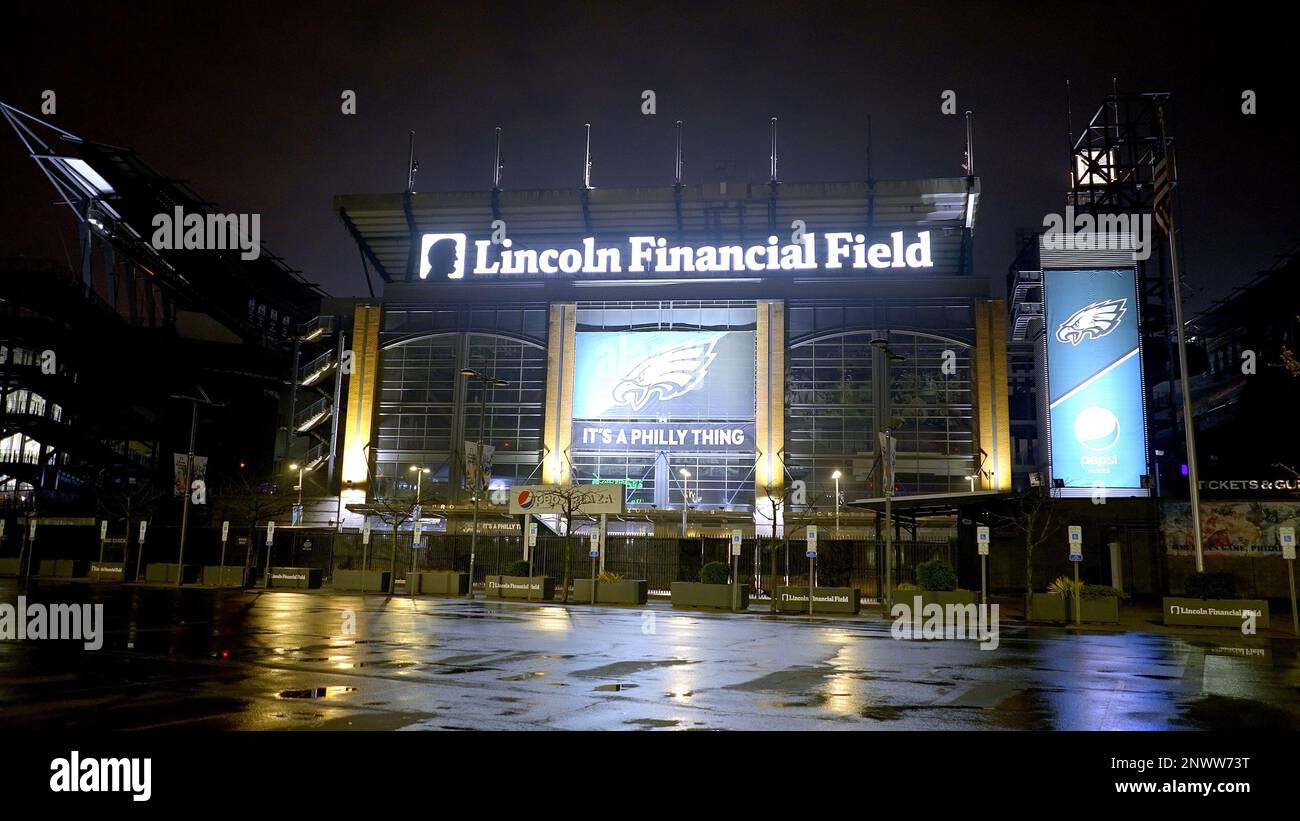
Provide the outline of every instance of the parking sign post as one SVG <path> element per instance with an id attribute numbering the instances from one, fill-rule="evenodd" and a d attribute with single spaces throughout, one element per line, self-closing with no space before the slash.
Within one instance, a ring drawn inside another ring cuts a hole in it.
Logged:
<path id="1" fill-rule="evenodd" d="M 1082 560 L 1082 527 L 1072 525 L 1068 527 L 1069 541 L 1069 558 L 1074 567 L 1075 615 L 1076 626 L 1081 626 L 1081 591 L 1079 575 L 1079 566 Z"/>
<path id="2" fill-rule="evenodd" d="M 977 542 L 981 565 L 981 603 L 987 605 L 987 589 L 986 582 L 987 560 L 989 549 L 990 533 L 989 526 L 977 526 Z"/>
<path id="3" fill-rule="evenodd" d="M 1300 613 L 1297 609 L 1297 598 L 1294 573 L 1294 566 L 1296 558 L 1296 541 L 1295 528 L 1291 526 L 1283 526 L 1278 528 L 1278 535 L 1282 550 L 1283 557 L 1287 564 L 1290 589 L 1291 604 L 1293 619 L 1293 631 L 1300 636 Z"/>
<path id="4" fill-rule="evenodd" d="M 807 529 L 807 556 L 809 560 L 809 615 L 813 615 L 813 592 L 815 584 L 815 565 L 817 556 L 818 542 L 818 533 L 816 525 L 809 525 Z"/>

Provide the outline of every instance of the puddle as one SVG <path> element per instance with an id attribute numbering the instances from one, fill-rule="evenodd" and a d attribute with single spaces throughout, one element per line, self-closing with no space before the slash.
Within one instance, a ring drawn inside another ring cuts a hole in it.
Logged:
<path id="1" fill-rule="evenodd" d="M 522 681 L 544 676 L 545 672 L 528 672 L 498 678 L 498 680 L 505 681 Z"/>
<path id="2" fill-rule="evenodd" d="M 278 698 L 287 699 L 312 699 L 333 697 L 357 691 L 356 687 L 340 686 L 331 686 L 306 689 L 280 691 L 277 695 Z"/>
<path id="3" fill-rule="evenodd" d="M 626 689 L 632 689 L 637 687 L 639 685 L 633 684 L 613 683 L 609 684 L 599 685 L 593 688 L 594 691 L 600 691 L 617 692 Z"/>
<path id="4" fill-rule="evenodd" d="M 649 718 L 636 719 L 624 721 L 623 724 L 636 725 L 647 727 L 674 727 L 681 723 L 679 720 L 654 719 Z"/>
<path id="5" fill-rule="evenodd" d="M 575 671 L 572 675 L 591 678 L 598 678 L 619 677 L 661 667 L 695 663 L 682 659 L 666 659 L 664 660 L 653 660 L 617 662 L 585 670 Z"/>
<path id="6" fill-rule="evenodd" d="M 491 669 L 486 667 L 454 667 L 442 669 L 431 669 L 431 672 L 437 675 L 453 675 L 485 671 Z"/>

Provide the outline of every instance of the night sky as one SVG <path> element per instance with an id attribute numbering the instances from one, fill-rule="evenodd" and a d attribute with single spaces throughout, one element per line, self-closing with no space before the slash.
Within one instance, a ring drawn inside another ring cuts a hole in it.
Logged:
<path id="1" fill-rule="evenodd" d="M 292 5 L 227 3 L 35 4 L 5 8 L 0 99 L 38 115 L 43 88 L 58 93 L 55 124 L 90 139 L 131 147 L 159 171 L 184 179 L 223 210 L 261 213 L 263 243 L 334 295 L 366 294 L 356 249 L 330 206 L 335 193 L 398 192 L 404 187 L 408 128 L 417 131 L 418 190 L 484 190 L 491 184 L 493 126 L 504 128 L 505 189 L 579 186 L 584 121 L 593 123 L 594 186 L 671 185 L 674 119 L 686 121 L 686 183 L 767 180 L 767 118 L 779 117 L 781 178 L 790 182 L 865 178 L 867 114 L 874 126 L 874 176 L 879 179 L 962 175 L 963 118 L 939 114 L 942 90 L 956 90 L 959 110 L 974 109 L 976 170 L 984 187 L 976 234 L 976 270 L 1000 295 L 1017 226 L 1040 226 L 1044 213 L 1062 209 L 1068 171 L 1065 80 L 1071 80 L 1075 134 L 1118 78 L 1120 91 L 1169 91 L 1175 95 L 1171 133 L 1178 139 L 1186 273 L 1197 309 L 1268 264 L 1300 238 L 1294 195 L 1297 180 L 1284 59 L 1294 51 L 1275 6 L 1205 5 L 925 3 L 549 4 L 352 3 Z M 70 216 L 50 204 L 53 192 L 6 125 L 0 136 L 0 256 L 76 257 Z M 1243 88 L 1259 93 L 1258 115 L 1239 113 Z M 357 91 L 358 114 L 340 113 L 342 90 Z M 657 115 L 640 113 L 643 89 L 657 92 Z"/>

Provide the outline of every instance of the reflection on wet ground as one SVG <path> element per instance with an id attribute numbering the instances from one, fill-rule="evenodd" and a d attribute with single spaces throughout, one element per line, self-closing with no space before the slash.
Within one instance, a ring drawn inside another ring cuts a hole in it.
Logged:
<path id="1" fill-rule="evenodd" d="M 1300 730 L 1300 644 L 1290 639 L 1246 637 L 1220 631 L 1181 635 L 1103 632 L 1074 635 L 1062 629 L 1004 627 L 998 649 L 984 652 L 973 641 L 894 641 L 885 620 L 871 613 L 855 620 L 675 612 L 657 604 L 640 609 L 311 593 L 212 591 L 47 583 L 22 590 L 30 602 L 103 602 L 107 627 L 102 650 L 85 651 L 81 642 L 0 640 L 0 724 L 9 728 L 402 729 L 1175 729 Z M 12 580 L 0 580 L 0 601 L 13 603 L 20 592 Z"/>

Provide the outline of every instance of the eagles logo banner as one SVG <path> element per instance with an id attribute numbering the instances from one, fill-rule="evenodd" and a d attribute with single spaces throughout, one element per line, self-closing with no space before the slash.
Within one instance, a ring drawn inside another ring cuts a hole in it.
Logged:
<path id="1" fill-rule="evenodd" d="M 683 421 L 702 419 L 741 420 L 754 418 L 755 380 L 755 334 L 750 331 L 651 331 L 643 332 L 585 332 L 577 335 L 573 419 L 636 419 Z"/>
<path id="2" fill-rule="evenodd" d="M 1052 475 L 1063 480 L 1068 488 L 1138 488 L 1147 469 L 1143 379 L 1139 336 L 1135 269 L 1129 268 L 1109 270 L 1048 270 L 1044 272 L 1044 295 L 1046 306 L 1048 401 Z"/>

